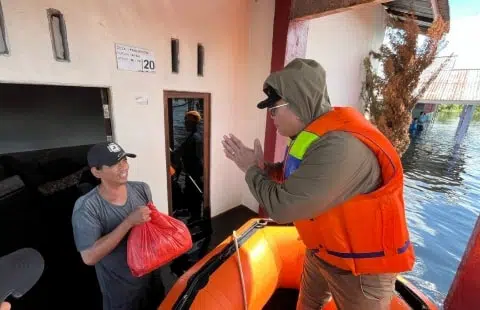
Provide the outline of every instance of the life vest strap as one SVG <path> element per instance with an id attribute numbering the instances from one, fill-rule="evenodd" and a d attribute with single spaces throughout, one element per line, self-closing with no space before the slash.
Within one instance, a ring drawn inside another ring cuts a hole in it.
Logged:
<path id="1" fill-rule="evenodd" d="M 375 258 L 382 257 L 386 256 L 384 251 L 370 252 L 340 252 L 328 250 L 326 248 L 326 252 L 330 255 L 335 256 L 342 258 L 358 259 Z M 410 245 L 410 240 L 407 240 L 403 246 L 397 249 L 397 254 L 401 254 L 405 252 L 407 252 L 406 251 Z M 314 253 L 318 253 L 321 249 L 313 249 Z M 320 248 L 324 248 L 322 247 L 320 246 Z"/>

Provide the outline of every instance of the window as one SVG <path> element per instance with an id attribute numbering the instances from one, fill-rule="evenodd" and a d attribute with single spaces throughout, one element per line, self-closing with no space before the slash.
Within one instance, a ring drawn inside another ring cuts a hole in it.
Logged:
<path id="1" fill-rule="evenodd" d="M 171 47 L 172 67 L 172 72 L 174 73 L 178 73 L 179 71 L 179 40 L 177 39 L 172 39 L 171 42 Z"/>
<path id="2" fill-rule="evenodd" d="M 202 44 L 198 44 L 197 47 L 197 75 L 199 76 L 203 76 L 204 74 L 204 48 Z"/>
<path id="3" fill-rule="evenodd" d="M 60 11 L 53 9 L 48 9 L 47 13 L 49 24 L 52 43 L 54 58 L 59 61 L 69 61 L 70 59 L 67 37 L 66 27 L 63 15 Z"/>
<path id="4" fill-rule="evenodd" d="M 0 1 L 0 55 L 8 55 L 9 53 L 6 37 L 6 29 L 4 20 L 2 6 Z"/>

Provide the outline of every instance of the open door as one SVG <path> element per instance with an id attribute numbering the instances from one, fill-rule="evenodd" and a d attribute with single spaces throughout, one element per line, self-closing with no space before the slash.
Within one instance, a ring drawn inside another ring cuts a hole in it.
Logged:
<path id="1" fill-rule="evenodd" d="M 183 257 L 178 259 L 172 269 L 176 269 L 178 274 L 182 273 L 207 252 L 210 241 L 211 229 L 210 194 L 210 94 L 203 93 L 164 91 L 166 160 L 168 192 L 168 201 L 169 215 L 181 220 L 187 225 L 191 233 L 194 244 L 193 249 Z"/>
<path id="2" fill-rule="evenodd" d="M 192 221 L 210 216 L 209 186 L 210 156 L 210 95 L 206 93 L 200 93 L 165 91 L 164 95 L 165 105 L 166 146 L 167 156 L 169 215 L 181 218 L 190 217 Z M 176 171 L 172 176 L 173 169 Z"/>

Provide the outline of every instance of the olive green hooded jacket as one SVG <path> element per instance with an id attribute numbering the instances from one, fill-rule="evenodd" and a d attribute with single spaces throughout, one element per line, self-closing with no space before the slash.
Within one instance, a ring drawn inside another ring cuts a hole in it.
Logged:
<path id="1" fill-rule="evenodd" d="M 377 159 L 371 150 L 358 139 L 346 132 L 334 131 L 324 135 L 310 146 L 305 155 L 304 159 L 298 168 L 283 184 L 279 184 L 269 178 L 267 174 L 268 169 L 262 170 L 256 166 L 250 168 L 247 172 L 245 178 L 251 192 L 256 199 L 264 208 L 269 217 L 279 223 L 288 223 L 296 220 L 313 218 L 356 195 L 371 192 L 381 184 L 381 172 Z M 288 107 L 307 125 L 332 109 L 326 85 L 326 73 L 322 66 L 315 61 L 306 59 L 295 59 L 282 70 L 270 74 L 264 83 L 274 88 L 280 97 L 289 103 Z M 266 164 L 271 169 L 282 169 L 282 163 Z M 338 103 L 344 107 L 353 103 Z M 345 91 L 348 91 L 349 85 L 345 85 Z"/>

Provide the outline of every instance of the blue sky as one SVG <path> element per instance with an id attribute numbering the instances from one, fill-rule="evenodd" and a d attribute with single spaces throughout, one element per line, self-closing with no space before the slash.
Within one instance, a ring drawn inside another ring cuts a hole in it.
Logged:
<path id="1" fill-rule="evenodd" d="M 453 52 L 457 55 L 456 68 L 467 69 L 480 69 L 480 35 L 478 35 L 480 28 L 480 0 L 449 0 L 451 21 L 451 28 L 449 33 L 447 36 L 448 46 L 441 54 L 449 54 Z"/>
<path id="2" fill-rule="evenodd" d="M 459 18 L 463 17 L 468 16 L 480 15 L 480 2 L 477 0 L 449 0 L 451 16 L 454 18 Z"/>

